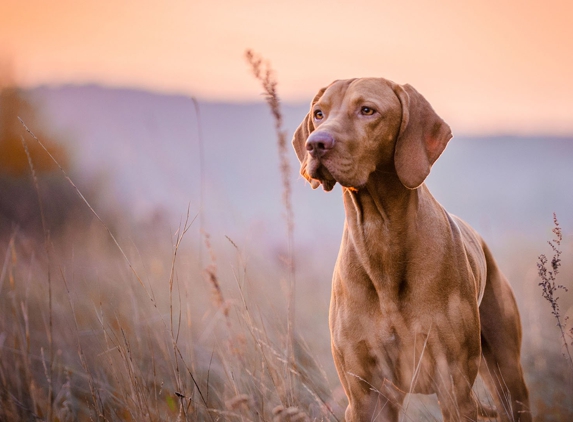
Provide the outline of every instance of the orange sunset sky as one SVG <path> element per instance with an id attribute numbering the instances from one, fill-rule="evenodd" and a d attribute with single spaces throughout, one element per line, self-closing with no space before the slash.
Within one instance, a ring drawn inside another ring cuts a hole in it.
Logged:
<path id="1" fill-rule="evenodd" d="M 279 93 L 284 101 L 308 102 L 317 90 L 334 79 L 361 76 L 383 76 L 400 83 L 410 83 L 426 96 L 457 133 L 573 134 L 573 2 L 569 0 L 520 0 L 356 1 L 248 0 L 229 1 L 211 0 L 164 1 L 52 0 L 3 0 L 0 4 L 0 57 L 5 66 L 10 63 L 18 82 L 26 87 L 44 84 L 90 83 L 132 87 L 194 95 L 203 100 L 248 101 L 260 99 L 260 87 L 251 75 L 244 58 L 244 50 L 251 48 L 270 60 L 279 80 Z"/>

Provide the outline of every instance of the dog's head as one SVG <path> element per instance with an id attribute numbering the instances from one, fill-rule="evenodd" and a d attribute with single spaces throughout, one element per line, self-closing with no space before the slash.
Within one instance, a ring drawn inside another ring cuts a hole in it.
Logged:
<path id="1" fill-rule="evenodd" d="M 450 128 L 434 111 L 428 102 L 410 85 L 399 85 L 382 78 L 360 78 L 362 79 L 339 80 L 320 90 L 312 101 L 310 110 L 294 134 L 293 145 L 301 165 L 301 173 L 315 189 L 321 184 L 326 191 L 331 190 L 337 182 L 347 188 L 359 188 L 364 186 L 374 171 L 395 172 L 404 186 L 412 190 L 421 185 L 429 173 L 432 165 L 442 152 L 452 136 Z"/>

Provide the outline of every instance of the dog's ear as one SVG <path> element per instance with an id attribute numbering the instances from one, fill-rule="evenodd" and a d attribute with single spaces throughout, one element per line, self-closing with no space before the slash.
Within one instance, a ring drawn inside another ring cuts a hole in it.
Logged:
<path id="1" fill-rule="evenodd" d="M 394 156 L 395 167 L 400 180 L 405 187 L 412 189 L 419 187 L 424 181 L 430 172 L 431 167 L 444 150 L 448 142 L 452 137 L 451 128 L 436 113 L 426 99 L 411 86 L 407 84 L 402 86 L 396 84 L 393 88 L 402 105 L 402 119 L 399 133 L 397 137 Z"/>
<path id="2" fill-rule="evenodd" d="M 307 171 L 307 164 L 309 155 L 306 149 L 306 141 L 315 128 L 312 121 L 312 109 L 322 96 L 328 87 L 324 87 L 318 91 L 311 103 L 310 110 L 294 133 L 292 143 L 299 161 L 301 165 L 300 169 L 300 173 L 311 185 L 314 190 L 320 185 L 321 181 L 316 179 L 311 178 Z"/>

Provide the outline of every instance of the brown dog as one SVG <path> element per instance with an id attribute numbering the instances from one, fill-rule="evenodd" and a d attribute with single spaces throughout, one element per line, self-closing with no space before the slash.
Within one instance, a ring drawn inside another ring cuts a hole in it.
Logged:
<path id="1" fill-rule="evenodd" d="M 473 229 L 460 219 L 447 213 L 422 183 L 452 136 L 449 127 L 415 89 L 408 85 L 402 86 L 379 77 L 336 81 L 320 91 L 313 100 L 310 111 L 294 135 L 293 144 L 301 165 L 301 173 L 315 189 L 321 184 L 329 192 L 338 181 L 343 187 L 343 198 L 346 217 L 341 247 L 334 271 L 330 311 L 330 326 L 333 357 L 349 402 L 346 412 L 346 421 L 397 420 L 406 393 L 437 394 L 445 421 L 473 421 L 486 413 L 472 396 L 472 387 L 479 370 L 494 399 L 501 420 L 530 421 L 528 394 L 520 362 L 521 328 L 517 306 L 510 286 L 498 267 L 485 243 Z"/>

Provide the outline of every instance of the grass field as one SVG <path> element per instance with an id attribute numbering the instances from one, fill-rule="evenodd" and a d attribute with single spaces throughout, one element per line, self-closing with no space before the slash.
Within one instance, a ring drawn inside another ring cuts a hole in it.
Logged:
<path id="1" fill-rule="evenodd" d="M 88 201 L 81 200 L 74 185 L 57 170 L 38 175 L 37 183 L 28 174 L 10 182 L 15 196 L 30 191 L 25 211 L 36 224 L 36 230 L 16 225 L 0 227 L 0 421 L 39 420 L 71 421 L 75 420 L 146 421 L 172 420 L 207 421 L 229 420 L 252 421 L 342 421 L 346 402 L 331 359 L 327 319 L 333 256 L 325 258 L 317 248 L 298 247 L 287 229 L 283 247 L 253 242 L 244 245 L 226 236 L 211 236 L 200 229 L 199 209 L 190 209 L 178 227 L 172 227 L 159 215 L 146 222 L 136 222 L 121 207 L 106 210 L 100 220 L 88 205 L 92 191 L 85 192 Z M 523 361 L 534 413 L 539 421 L 573 421 L 573 370 L 562 355 L 562 341 L 548 302 L 543 299 L 536 264 L 539 254 L 553 254 L 547 245 L 530 244 L 509 234 L 496 257 L 515 290 L 524 326 Z M 402 421 L 441 420 L 435 396 L 412 396 L 404 406 Z M 573 264 L 571 235 L 564 233 L 562 261 L 558 282 L 573 289 Z M 558 290 L 561 317 L 573 316 L 573 291 Z M 65 222 L 45 218 L 64 209 L 74 210 Z M 45 189 L 56 179 L 58 196 Z M 488 399 L 478 381 L 477 394 Z M 550 238 L 551 218 L 545 224 Z M 288 263 L 297 262 L 295 271 Z"/>
<path id="2" fill-rule="evenodd" d="M 337 380 L 330 355 L 327 322 L 330 269 L 316 264 L 310 251 L 297 254 L 297 292 L 292 357 L 288 354 L 290 338 L 287 334 L 287 270 L 279 254 L 254 249 L 246 250 L 229 238 L 209 238 L 200 251 L 197 247 L 197 233 L 191 220 L 172 230 L 157 221 L 134 228 L 125 215 L 113 224 L 120 251 L 103 225 L 94 217 L 92 223 L 54 233 L 46 239 L 16 229 L 0 241 L 0 348 L 1 420 L 342 420 L 346 400 Z M 520 306 L 524 328 L 523 361 L 537 420 L 569 420 L 573 416 L 571 371 L 561 353 L 560 338 L 548 305 L 541 297 L 535 264 L 538 251 L 549 253 L 543 245 L 520 245 L 523 257 L 511 254 L 518 246 L 508 243 L 506 255 L 499 257 L 514 287 Z M 435 398 L 412 399 L 403 420 L 440 420 Z M 565 238 L 561 280 L 571 280 L 573 259 Z M 571 309 L 571 293 L 561 293 L 562 314 Z"/>

